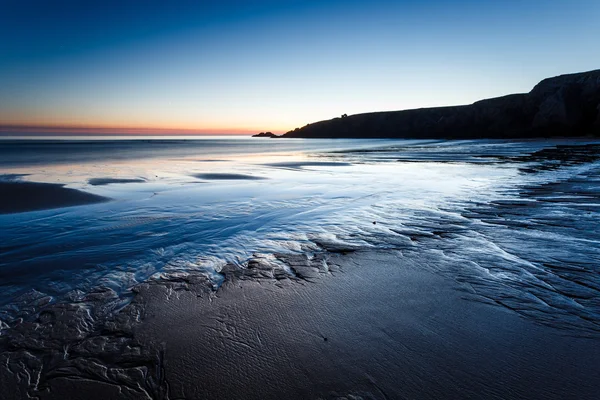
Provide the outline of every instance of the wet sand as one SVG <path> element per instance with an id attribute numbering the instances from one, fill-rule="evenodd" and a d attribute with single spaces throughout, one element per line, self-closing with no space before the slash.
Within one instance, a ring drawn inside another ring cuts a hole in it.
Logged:
<path id="1" fill-rule="evenodd" d="M 395 252 L 314 238 L 304 254 L 256 255 L 241 268 L 228 264 L 220 272 L 226 280 L 216 292 L 217 281 L 202 272 L 167 272 L 135 286 L 131 303 L 106 286 L 90 293 L 72 292 L 67 303 L 55 303 L 40 291 L 28 295 L 23 319 L 0 323 L 0 399 L 234 399 L 598 399 L 600 388 L 600 338 L 596 316 L 595 243 L 596 172 L 590 170 L 575 180 L 523 187 L 523 197 L 471 207 L 461 216 L 412 220 L 407 226 L 393 225 Z M 480 240 L 473 251 L 472 237 L 498 242 L 508 255 L 524 255 L 535 261 L 529 270 L 507 258 L 499 258 Z M 564 148 L 544 156 L 545 163 L 527 166 L 527 175 L 555 167 L 555 159 L 565 166 Z M 581 212 L 570 211 L 556 220 L 556 212 L 570 204 L 585 205 Z M 471 275 L 474 262 L 480 262 L 482 277 Z M 504 275 L 502 287 L 489 278 L 500 272 Z M 562 237 L 535 233 L 560 233 L 564 229 L 571 230 Z M 553 276 L 537 265 L 559 271 Z M 388 222 L 378 220 L 377 228 Z"/>
<path id="2" fill-rule="evenodd" d="M 267 178 L 258 176 L 241 174 L 231 173 L 201 173 L 195 174 L 193 176 L 200 179 L 209 180 L 262 180 Z"/>
<path id="3" fill-rule="evenodd" d="M 93 178 L 88 180 L 88 184 L 95 186 L 100 186 L 112 184 L 127 183 L 143 183 L 147 181 L 140 178 Z"/>
<path id="4" fill-rule="evenodd" d="M 328 167 L 345 166 L 349 166 L 353 164 L 345 162 L 337 162 L 315 161 L 299 161 L 297 162 L 280 162 L 264 164 L 264 165 L 272 167 L 280 168 L 295 169 L 303 169 L 306 167 Z"/>
<path id="5" fill-rule="evenodd" d="M 0 182 L 0 214 L 25 212 L 96 203 L 110 200 L 108 198 L 69 188 L 66 188 L 60 184 L 14 181 Z"/>
<path id="6" fill-rule="evenodd" d="M 165 349 L 164 368 L 171 398 L 197 399 L 202 398 L 290 399 L 329 398 L 421 399 L 596 399 L 600 391 L 600 340 L 569 337 L 568 333 L 537 325 L 503 308 L 464 299 L 455 282 L 432 273 L 394 253 L 366 252 L 333 256 L 326 262 L 332 274 L 312 272 L 311 283 L 254 279 L 230 279 L 216 295 L 199 298 L 192 291 L 174 292 L 162 286 L 151 286 L 140 295 L 147 301 L 146 318 L 135 333 L 153 346 L 162 343 Z"/>
<path id="7" fill-rule="evenodd" d="M 139 285 L 133 302 L 121 312 L 120 325 L 86 343 L 79 338 L 77 344 L 64 347 L 66 356 L 49 363 L 41 379 L 21 373 L 22 382 L 36 378 L 39 399 L 342 399 L 596 399 L 600 389 L 600 339 L 575 337 L 572 333 L 537 324 L 505 308 L 481 302 L 459 283 L 437 274 L 397 252 L 365 251 L 344 254 L 282 256 L 279 262 L 258 258 L 245 270 L 225 268 L 226 281 L 217 292 L 210 290 L 201 276 L 181 275 Z M 3 399 L 18 399 L 17 356 L 4 360 L 12 373 L 3 375 Z M 100 346 L 96 356 L 82 354 L 94 346 Z M 283 263 L 291 268 L 294 278 L 282 270 Z M 20 363 L 35 365 L 30 356 Z"/>

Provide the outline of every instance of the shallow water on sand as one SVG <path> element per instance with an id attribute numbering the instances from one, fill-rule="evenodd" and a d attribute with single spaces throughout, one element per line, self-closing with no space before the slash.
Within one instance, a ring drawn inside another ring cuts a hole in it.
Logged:
<path id="1" fill-rule="evenodd" d="M 202 271 L 216 289 L 223 281 L 219 270 L 228 262 L 244 269 L 251 258 L 261 254 L 331 251 L 350 251 L 361 247 L 396 249 L 424 266 L 457 279 L 469 299 L 497 304 L 539 321 L 583 336 L 600 334 L 600 168 L 598 143 L 568 142 L 579 150 L 561 147 L 558 141 L 411 141 L 209 139 L 199 140 L 67 142 L 37 141 L 0 143 L 0 171 L 4 179 L 56 183 L 113 199 L 104 203 L 56 209 L 0 215 L 0 288 L 1 320 L 11 320 L 39 305 L 71 299 L 98 287 L 110 287 L 124 298 L 114 309 L 126 303 L 132 285 L 173 272 Z"/>

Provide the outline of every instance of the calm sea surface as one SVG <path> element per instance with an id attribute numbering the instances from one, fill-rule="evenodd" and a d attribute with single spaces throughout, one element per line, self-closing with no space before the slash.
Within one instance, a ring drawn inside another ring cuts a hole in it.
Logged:
<path id="1" fill-rule="evenodd" d="M 219 270 L 228 262 L 244 268 L 251 257 L 276 253 L 369 248 L 397 249 L 406 257 L 417 257 L 424 267 L 454 277 L 471 298 L 507 307 L 530 318 L 584 335 L 600 333 L 600 171 L 598 142 L 508 141 L 331 140 L 210 138 L 190 139 L 175 138 L 84 140 L 47 138 L 42 140 L 0 140 L 0 180 L 58 183 L 113 199 L 104 203 L 14 214 L 0 215 L 0 319 L 12 320 L 33 303 L 67 301 L 97 287 L 111 287 L 127 301 L 132 285 L 167 273 L 201 271 L 218 287 L 222 280 Z"/>

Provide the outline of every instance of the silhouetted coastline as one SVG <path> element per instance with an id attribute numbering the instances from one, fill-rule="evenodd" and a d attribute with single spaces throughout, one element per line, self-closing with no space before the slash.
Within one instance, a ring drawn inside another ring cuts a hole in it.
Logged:
<path id="1" fill-rule="evenodd" d="M 600 135 L 600 70 L 564 75 L 543 80 L 527 94 L 513 94 L 501 97 L 482 100 L 469 105 L 367 113 L 340 117 L 329 120 L 315 122 L 288 132 L 280 137 L 287 138 L 392 138 L 415 139 L 501 139 L 596 136 Z"/>

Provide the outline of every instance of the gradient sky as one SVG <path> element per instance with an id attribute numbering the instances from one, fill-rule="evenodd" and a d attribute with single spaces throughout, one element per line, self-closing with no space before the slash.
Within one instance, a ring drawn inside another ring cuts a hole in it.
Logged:
<path id="1" fill-rule="evenodd" d="M 293 0 L 239 1 L 231 0 L 209 1 L 52 1 L 0 0 L 0 132 L 43 131 L 49 127 L 69 127 L 76 132 L 93 132 L 85 127 L 97 127 L 96 132 L 111 132 L 111 128 L 137 128 L 136 132 L 161 131 L 167 133 L 190 132 L 209 133 L 270 131 L 281 132 L 319 120 L 354 113 L 470 103 L 482 98 L 527 91 L 545 77 L 600 68 L 600 4 L 597 0 L 411 1 L 297 1 Z"/>

